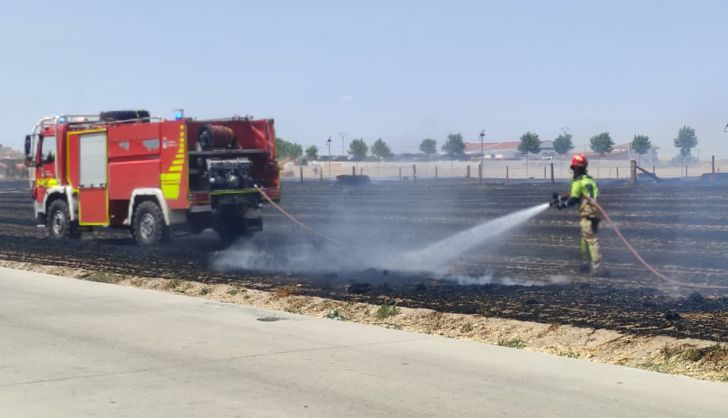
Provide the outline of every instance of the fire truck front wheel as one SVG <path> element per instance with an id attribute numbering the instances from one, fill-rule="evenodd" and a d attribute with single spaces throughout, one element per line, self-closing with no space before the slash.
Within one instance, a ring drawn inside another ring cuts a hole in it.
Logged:
<path id="1" fill-rule="evenodd" d="M 58 199 L 54 201 L 49 205 L 46 225 L 51 239 L 58 241 L 72 237 L 77 237 L 78 235 L 75 225 L 70 219 L 69 207 L 66 201 Z"/>
<path id="2" fill-rule="evenodd" d="M 132 224 L 134 238 L 139 245 L 144 246 L 152 246 L 158 244 L 168 236 L 168 229 L 165 224 L 163 214 L 161 209 L 157 203 L 153 201 L 144 201 L 139 204 L 134 212 Z"/>

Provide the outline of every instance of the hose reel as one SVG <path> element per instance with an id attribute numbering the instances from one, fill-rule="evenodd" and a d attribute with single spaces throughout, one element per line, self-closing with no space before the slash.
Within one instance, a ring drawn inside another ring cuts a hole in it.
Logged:
<path id="1" fill-rule="evenodd" d="M 200 129 L 197 142 L 197 149 L 200 151 L 204 151 L 220 149 L 232 149 L 236 143 L 236 136 L 234 132 L 231 128 L 222 125 L 208 124 L 204 124 Z"/>

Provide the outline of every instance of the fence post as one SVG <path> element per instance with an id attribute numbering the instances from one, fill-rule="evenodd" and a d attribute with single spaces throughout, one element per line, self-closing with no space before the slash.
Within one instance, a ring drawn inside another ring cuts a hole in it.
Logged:
<path id="1" fill-rule="evenodd" d="M 506 166 L 506 180 L 510 179 L 509 178 L 509 166 Z"/>
<path id="2" fill-rule="evenodd" d="M 619 167 L 616 167 L 616 177 L 618 181 L 619 178 Z"/>
<path id="3" fill-rule="evenodd" d="M 438 179 L 438 168 L 436 164 L 435 169 L 435 179 Z"/>
<path id="4" fill-rule="evenodd" d="M 300 172 L 300 181 L 302 185 L 304 183 L 303 172 L 303 166 L 301 166 L 303 165 L 299 166 Z"/>
<path id="5" fill-rule="evenodd" d="M 320 179 L 321 182 L 323 182 L 323 170 L 319 169 Z"/>
<path id="6" fill-rule="evenodd" d="M 412 167 L 413 179 L 415 185 L 417 180 L 416 164 L 413 164 Z"/>
<path id="7" fill-rule="evenodd" d="M 470 165 L 467 165 L 466 168 L 466 179 L 470 179 L 471 175 L 470 174 Z"/>
<path id="8" fill-rule="evenodd" d="M 360 167 L 360 175 L 364 176 L 363 175 L 363 168 L 365 167 Z"/>
<path id="9" fill-rule="evenodd" d="M 547 178 L 547 170 L 546 166 L 543 167 L 544 171 L 543 169 L 544 173 L 544 180 L 548 179 Z"/>
<path id="10" fill-rule="evenodd" d="M 711 159 L 712 161 L 712 174 L 715 174 L 715 156 L 713 155 Z"/>
<path id="11" fill-rule="evenodd" d="M 555 183 L 554 172 L 554 164 L 552 163 L 550 163 L 550 169 L 551 183 L 553 184 Z"/>
<path id="12" fill-rule="evenodd" d="M 402 181 L 402 169 L 403 168 L 399 167 L 399 180 Z"/>
<path id="13" fill-rule="evenodd" d="M 482 184 L 483 182 L 483 164 L 481 163 L 480 162 L 478 166 L 479 178 L 479 183 Z"/>
<path id="14" fill-rule="evenodd" d="M 635 183 L 637 182 L 637 164 L 636 160 L 630 160 L 630 174 L 632 182 Z"/>
<path id="15" fill-rule="evenodd" d="M 688 177 L 688 165 L 685 165 L 685 177 Z"/>
<path id="16" fill-rule="evenodd" d="M 653 164 L 652 169 L 653 176 L 655 174 L 656 174 L 655 166 Z"/>

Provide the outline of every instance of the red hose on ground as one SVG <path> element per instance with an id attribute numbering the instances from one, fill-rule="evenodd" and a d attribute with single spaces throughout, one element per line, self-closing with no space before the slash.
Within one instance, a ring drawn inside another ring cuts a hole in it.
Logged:
<path id="1" fill-rule="evenodd" d="M 712 285 L 709 284 L 701 285 L 689 283 L 685 283 L 681 281 L 669 278 L 659 272 L 643 259 L 640 255 L 622 234 L 618 227 L 616 225 L 611 219 L 605 210 L 593 199 L 587 197 L 587 199 L 597 207 L 601 212 L 606 220 L 620 239 L 640 263 L 653 274 L 668 283 L 684 287 L 695 288 L 722 289 L 728 289 L 728 286 Z"/>
<path id="2" fill-rule="evenodd" d="M 347 248 L 352 248 L 352 247 L 340 241 L 330 238 L 319 233 L 307 225 L 299 221 L 294 217 L 287 212 L 281 207 L 277 204 L 259 187 L 257 185 L 253 186 L 258 190 L 263 197 L 275 208 L 279 211 L 290 220 L 297 225 L 315 235 L 325 240 Z"/>

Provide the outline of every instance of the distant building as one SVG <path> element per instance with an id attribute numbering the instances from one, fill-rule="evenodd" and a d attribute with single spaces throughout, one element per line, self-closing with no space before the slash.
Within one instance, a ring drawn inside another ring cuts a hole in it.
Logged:
<path id="1" fill-rule="evenodd" d="M 22 153 L 7 147 L 5 147 L 0 144 L 0 178 L 15 178 L 23 176 L 28 173 L 23 164 L 24 156 Z"/>
<path id="2" fill-rule="evenodd" d="M 487 142 L 483 144 L 484 159 L 519 159 L 524 158 L 524 154 L 518 150 L 520 141 L 505 141 L 501 142 Z M 550 159 L 555 158 L 557 154 L 554 148 L 553 141 L 550 140 L 546 141 L 541 141 L 541 151 L 536 154 L 529 153 L 529 158 L 534 158 Z M 471 156 L 471 158 L 480 158 L 481 154 L 481 142 L 465 143 L 465 154 Z"/>
<path id="3" fill-rule="evenodd" d="M 639 155 L 631 149 L 631 143 L 615 145 L 611 153 L 602 155 L 601 157 L 599 153 L 589 152 L 585 154 L 588 159 L 617 160 L 637 160 L 643 164 L 653 164 L 659 162 L 657 152 L 660 147 L 652 146 L 645 154 Z"/>
<path id="4" fill-rule="evenodd" d="M 543 157 L 548 157 L 549 159 L 554 158 L 558 155 L 557 154 L 555 150 L 553 141 L 551 140 L 547 140 L 545 141 L 541 141 L 541 149 L 540 156 Z"/>
<path id="5" fill-rule="evenodd" d="M 0 160 L 22 160 L 24 157 L 22 153 L 11 148 L 5 147 L 0 143 Z"/>
<path id="6" fill-rule="evenodd" d="M 487 142 L 482 144 L 483 154 L 481 152 L 481 143 L 465 143 L 464 153 L 472 158 L 479 158 L 483 155 L 483 159 L 518 159 L 522 158 L 522 154 L 518 149 L 520 141 L 504 141 L 502 142 Z"/>

